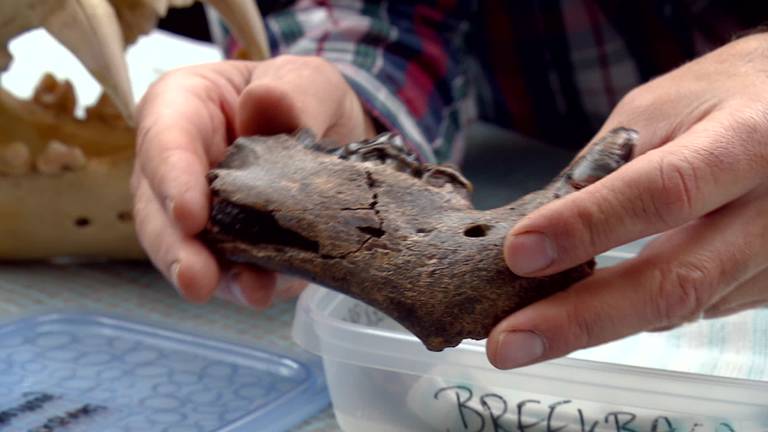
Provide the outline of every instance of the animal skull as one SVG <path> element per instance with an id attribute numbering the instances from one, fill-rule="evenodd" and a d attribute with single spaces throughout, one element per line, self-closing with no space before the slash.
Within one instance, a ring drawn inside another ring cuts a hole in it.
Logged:
<path id="1" fill-rule="evenodd" d="M 134 102 L 123 50 L 140 36 L 154 28 L 170 7 L 187 7 L 195 0 L 13 0 L 0 2 L 0 71 L 6 70 L 12 59 L 6 47 L 11 39 L 31 29 L 42 27 L 76 55 L 103 87 L 104 93 L 96 104 L 88 108 L 84 120 L 74 116 L 76 100 L 72 85 L 47 75 L 41 80 L 31 100 L 21 100 L 0 89 L 0 239 L 0 260 L 39 259 L 58 257 L 143 258 L 144 254 L 136 238 L 132 222 L 132 199 L 128 188 L 134 158 L 135 130 L 133 123 Z M 254 0 L 209 0 L 231 27 L 252 60 L 260 60 L 269 56 L 263 22 Z"/>

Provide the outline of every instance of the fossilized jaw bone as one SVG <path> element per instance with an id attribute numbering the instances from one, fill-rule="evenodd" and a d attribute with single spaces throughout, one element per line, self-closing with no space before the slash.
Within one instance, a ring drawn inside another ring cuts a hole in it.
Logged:
<path id="1" fill-rule="evenodd" d="M 43 27 L 78 57 L 91 74 L 99 81 L 129 124 L 133 122 L 134 99 L 124 55 L 125 47 L 134 42 L 139 35 L 147 33 L 155 27 L 159 18 L 164 17 L 170 7 L 185 7 L 191 5 L 195 0 L 10 0 L 0 2 L 0 71 L 7 69 L 11 59 L 6 47 L 11 39 L 27 30 Z M 222 17 L 231 24 L 235 33 L 255 61 L 270 56 L 261 16 L 253 0 L 212 0 L 211 4 L 219 8 Z"/>
<path id="2" fill-rule="evenodd" d="M 503 261 L 502 246 L 507 232 L 518 220 L 538 207 L 578 189 L 618 168 L 630 158 L 636 132 L 619 128 L 591 146 L 586 155 L 569 166 L 547 187 L 499 209 L 484 211 L 473 209 L 466 195 L 468 183 L 451 168 L 416 164 L 398 145 L 352 144 L 335 154 L 308 149 L 292 136 L 243 138 L 236 142 L 222 164 L 210 173 L 211 187 L 214 197 L 210 223 L 203 239 L 222 257 L 304 277 L 357 298 L 386 313 L 416 335 L 432 351 L 454 346 L 466 338 L 485 339 L 493 326 L 510 313 L 562 289 L 591 274 L 595 261 L 544 278 L 521 278 L 510 272 Z M 391 142 L 391 136 L 383 136 L 378 144 Z M 435 175 L 443 178 L 435 183 Z"/>

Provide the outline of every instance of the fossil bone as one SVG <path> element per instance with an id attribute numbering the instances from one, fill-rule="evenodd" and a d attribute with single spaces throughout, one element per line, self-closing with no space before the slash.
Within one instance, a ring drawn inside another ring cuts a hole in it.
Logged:
<path id="1" fill-rule="evenodd" d="M 562 289 L 592 273 L 594 260 L 545 278 L 521 278 L 507 269 L 502 254 L 503 237 L 518 220 L 538 207 L 599 180 L 629 160 L 636 137 L 634 130 L 618 128 L 591 145 L 585 155 L 572 163 L 549 186 L 498 209 L 486 211 L 474 210 L 468 199 L 469 183 L 452 167 L 421 164 L 399 142 L 396 136 L 387 134 L 370 141 L 351 144 L 329 155 L 305 135 L 243 138 L 235 142 L 225 160 L 209 174 L 214 198 L 209 225 L 202 238 L 223 258 L 299 275 L 350 295 L 386 313 L 418 337 L 432 351 L 458 345 L 464 338 L 483 339 L 503 317 L 533 302 Z"/>

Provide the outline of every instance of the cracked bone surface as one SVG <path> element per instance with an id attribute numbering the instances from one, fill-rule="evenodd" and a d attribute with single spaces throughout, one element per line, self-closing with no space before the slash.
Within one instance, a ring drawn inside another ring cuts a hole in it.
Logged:
<path id="1" fill-rule="evenodd" d="M 11 39 L 29 30 L 40 27 L 44 28 L 72 52 L 98 81 L 130 124 L 133 120 L 134 100 L 124 54 L 125 47 L 135 41 L 137 37 L 155 28 L 158 20 L 166 15 L 169 7 L 188 7 L 195 0 L 7 0 L 0 3 L 0 71 L 5 70 L 12 61 L 7 46 Z M 223 19 L 228 22 L 252 60 L 260 60 L 269 56 L 264 27 L 258 8 L 253 0 L 211 0 L 211 4 L 218 8 Z"/>
<path id="2" fill-rule="evenodd" d="M 389 315 L 418 337 L 428 349 L 437 351 L 456 345 L 466 338 L 483 339 L 501 319 L 520 308 L 563 289 L 593 273 L 594 260 L 545 278 L 524 278 L 511 273 L 504 263 L 502 247 L 506 234 L 515 223 L 536 208 L 599 180 L 629 161 L 637 136 L 634 130 L 618 128 L 592 144 L 584 155 L 572 163 L 546 187 L 498 209 L 483 211 L 474 209 L 468 199 L 469 183 L 451 167 L 420 164 L 402 147 L 396 135 L 383 135 L 371 141 L 350 144 L 334 153 L 322 149 L 304 134 L 241 138 L 233 145 L 224 161 L 208 175 L 214 198 L 209 225 L 202 237 L 221 258 L 258 265 L 273 270 L 295 274 L 363 301 Z"/>

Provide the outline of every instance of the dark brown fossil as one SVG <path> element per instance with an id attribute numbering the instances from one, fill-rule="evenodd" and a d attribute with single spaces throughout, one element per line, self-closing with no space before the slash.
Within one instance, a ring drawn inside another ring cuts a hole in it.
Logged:
<path id="1" fill-rule="evenodd" d="M 386 133 L 372 140 L 347 145 L 337 150 L 325 150 L 306 133 L 242 138 L 234 143 L 224 161 L 209 174 L 213 203 L 209 226 L 202 237 L 221 258 L 297 275 L 360 300 L 384 312 L 417 336 L 429 350 L 437 351 L 456 345 L 466 338 L 483 339 L 501 319 L 527 305 L 566 288 L 593 273 L 594 260 L 549 277 L 525 278 L 513 274 L 504 264 L 502 246 L 506 234 L 516 222 L 536 208 L 602 178 L 629 160 L 637 134 L 632 129 L 618 128 L 592 144 L 585 154 L 571 164 L 545 188 L 498 209 L 483 211 L 474 209 L 468 199 L 472 185 L 450 166 L 422 164 L 404 148 L 399 136 Z"/>

